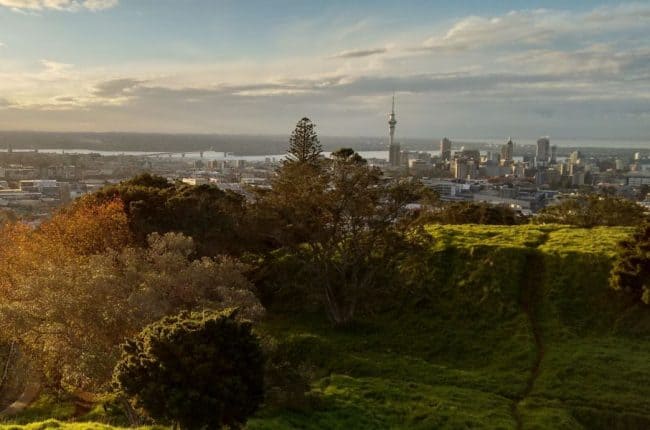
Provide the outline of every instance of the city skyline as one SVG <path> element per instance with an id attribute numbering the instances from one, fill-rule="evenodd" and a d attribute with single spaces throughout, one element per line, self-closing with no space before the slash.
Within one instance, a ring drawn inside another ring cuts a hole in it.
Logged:
<path id="1" fill-rule="evenodd" d="M 650 4 L 610 2 L 544 2 L 544 9 L 525 1 L 508 1 L 494 6 L 475 1 L 461 5 L 416 1 L 401 6 L 388 2 L 332 2 L 325 6 L 302 2 L 284 1 L 270 5 L 263 2 L 160 1 L 94 0 L 0 0 L 0 130 L 169 132 L 174 133 L 285 134 L 304 114 L 315 120 L 322 135 L 381 136 L 386 127 L 386 113 L 395 90 L 400 124 L 396 137 L 437 138 L 447 135 L 480 138 L 508 135 L 531 137 L 643 139 L 650 135 L 650 45 Z"/>

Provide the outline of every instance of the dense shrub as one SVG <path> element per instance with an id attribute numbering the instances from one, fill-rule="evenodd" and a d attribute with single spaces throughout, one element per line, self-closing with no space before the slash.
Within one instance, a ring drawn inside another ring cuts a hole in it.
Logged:
<path id="1" fill-rule="evenodd" d="M 212 185 L 193 186 L 180 183 L 170 184 L 165 178 L 144 174 L 114 186 L 107 187 L 77 202 L 76 206 L 89 205 L 93 206 L 100 202 L 117 198 L 124 202 L 124 209 L 131 232 L 137 244 L 146 244 L 146 237 L 152 233 L 180 232 L 193 238 L 197 246 L 197 254 L 212 256 L 225 253 L 238 253 L 244 249 L 246 228 L 242 227 L 244 216 L 244 197 L 236 193 L 223 191 Z"/>
<path id="2" fill-rule="evenodd" d="M 610 281 L 613 288 L 617 290 L 621 290 L 629 293 L 646 304 L 650 305 L 650 224 L 646 224 L 638 229 L 629 240 L 622 241 L 619 246 L 619 254 L 611 273 Z"/>
<path id="3" fill-rule="evenodd" d="M 574 225 L 588 228 L 598 226 L 637 226 L 647 219 L 643 207 L 632 201 L 616 197 L 592 195 L 569 198 L 556 205 L 549 206 L 541 210 L 534 221 L 538 223 L 549 223 Z"/>
<path id="4" fill-rule="evenodd" d="M 476 224 L 499 225 L 513 225 L 518 224 L 517 214 L 513 210 L 506 206 L 497 206 L 485 203 L 463 202 L 448 203 L 436 208 L 426 215 L 427 221 L 444 224 Z"/>
<path id="5" fill-rule="evenodd" d="M 124 345 L 122 358 L 115 369 L 114 379 L 121 390 L 147 412 L 152 418 L 177 423 L 184 429 L 221 428 L 225 426 L 239 429 L 258 408 L 264 398 L 264 357 L 258 340 L 251 330 L 251 324 L 236 320 L 236 311 L 231 310 L 219 313 L 182 313 L 177 316 L 166 318 L 145 328 L 137 337 Z"/>

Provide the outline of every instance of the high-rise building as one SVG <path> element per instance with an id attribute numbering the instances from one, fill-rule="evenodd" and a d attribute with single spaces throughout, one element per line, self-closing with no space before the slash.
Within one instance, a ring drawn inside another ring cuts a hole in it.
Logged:
<path id="1" fill-rule="evenodd" d="M 395 132 L 395 128 L 397 123 L 395 112 L 395 98 L 393 94 L 392 105 L 392 109 L 390 113 L 388 122 L 389 126 L 389 164 L 394 167 L 399 167 L 401 164 L 401 149 L 400 144 L 395 141 L 394 136 Z"/>
<path id="2" fill-rule="evenodd" d="M 509 162 L 513 160 L 514 150 L 514 143 L 510 137 L 504 146 L 501 147 L 501 159 L 505 162 Z"/>
<path id="3" fill-rule="evenodd" d="M 441 158 L 443 161 L 447 161 L 451 160 L 451 141 L 446 137 L 444 137 L 440 142 L 440 154 Z"/>
<path id="4" fill-rule="evenodd" d="M 546 167 L 548 164 L 550 156 L 550 139 L 547 137 L 542 137 L 537 140 L 537 147 L 536 152 L 535 163 L 537 167 Z"/>
<path id="5" fill-rule="evenodd" d="M 576 150 L 571 153 L 569 159 L 569 163 L 573 165 L 579 163 L 582 156 L 580 152 L 581 151 Z"/>
<path id="6" fill-rule="evenodd" d="M 557 147 L 556 145 L 552 145 L 551 148 L 550 163 L 553 164 L 557 164 Z"/>

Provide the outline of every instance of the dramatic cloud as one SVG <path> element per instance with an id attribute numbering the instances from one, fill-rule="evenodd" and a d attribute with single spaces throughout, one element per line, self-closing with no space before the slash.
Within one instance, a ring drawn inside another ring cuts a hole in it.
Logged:
<path id="1" fill-rule="evenodd" d="M 47 9 L 65 11 L 76 11 L 86 9 L 86 10 L 97 11 L 111 8 L 116 6 L 120 0 L 0 0 L 0 5 L 18 11 L 38 11 Z"/>
<path id="2" fill-rule="evenodd" d="M 322 134 L 383 135 L 392 92 L 397 93 L 399 122 L 398 133 L 402 136 L 437 137 L 444 135 L 471 137 L 511 135 L 624 136 L 645 137 L 650 133 L 650 5 L 637 3 L 583 11 L 533 10 L 514 11 L 495 16 L 467 16 L 452 22 L 403 27 L 369 23 L 353 27 L 353 38 L 340 38 L 334 28 L 322 32 L 320 23 L 305 26 L 296 24 L 289 36 L 272 41 L 280 47 L 285 42 L 290 50 L 260 53 L 237 47 L 237 57 L 204 55 L 190 61 L 166 55 L 166 47 L 144 46 L 145 56 L 152 52 L 163 57 L 145 58 L 140 54 L 128 60 L 78 57 L 67 52 L 41 54 L 42 60 L 0 61 L 0 94 L 7 99 L 1 102 L 0 128 L 11 128 L 248 133 L 285 133 L 297 118 L 307 115 L 316 121 Z M 100 9 L 117 3 L 108 1 L 54 0 L 33 1 L 0 0 L 1 5 L 33 4 L 32 10 L 49 8 L 63 10 Z M 302 51 L 295 40 L 309 40 L 309 46 Z"/>
<path id="3" fill-rule="evenodd" d="M 367 57 L 375 55 L 383 54 L 387 52 L 387 48 L 376 48 L 374 49 L 369 49 L 347 50 L 343 51 L 331 57 L 334 58 L 342 58 L 346 59 L 351 58 L 356 58 Z"/>

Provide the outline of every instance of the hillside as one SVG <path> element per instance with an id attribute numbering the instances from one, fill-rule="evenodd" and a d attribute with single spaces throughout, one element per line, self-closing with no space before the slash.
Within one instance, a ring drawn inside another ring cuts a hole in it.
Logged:
<path id="1" fill-rule="evenodd" d="M 650 320 L 647 309 L 640 309 L 606 286 L 609 266 L 616 243 L 630 233 L 629 228 L 597 228 L 588 230 L 557 226 L 465 226 L 431 226 L 429 230 L 437 240 L 416 278 L 404 283 L 404 294 L 394 298 L 390 305 L 348 330 L 333 330 L 321 315 L 292 315 L 271 313 L 260 330 L 277 338 L 293 358 L 303 362 L 312 372 L 314 405 L 293 410 L 265 408 L 248 424 L 249 429 L 322 428 L 369 428 L 450 429 L 473 428 L 508 429 L 641 429 L 650 427 Z M 12 421 L 23 424 L 52 417 L 65 419 L 75 415 L 74 409 L 45 399 Z M 79 420 L 106 419 L 100 406 Z M 59 428 L 60 424 L 54 422 L 24 427 L 30 429 Z M 61 428 L 104 428 L 85 425 L 76 427 L 61 424 Z M 23 428 L 13 424 L 1 428 Z"/>

